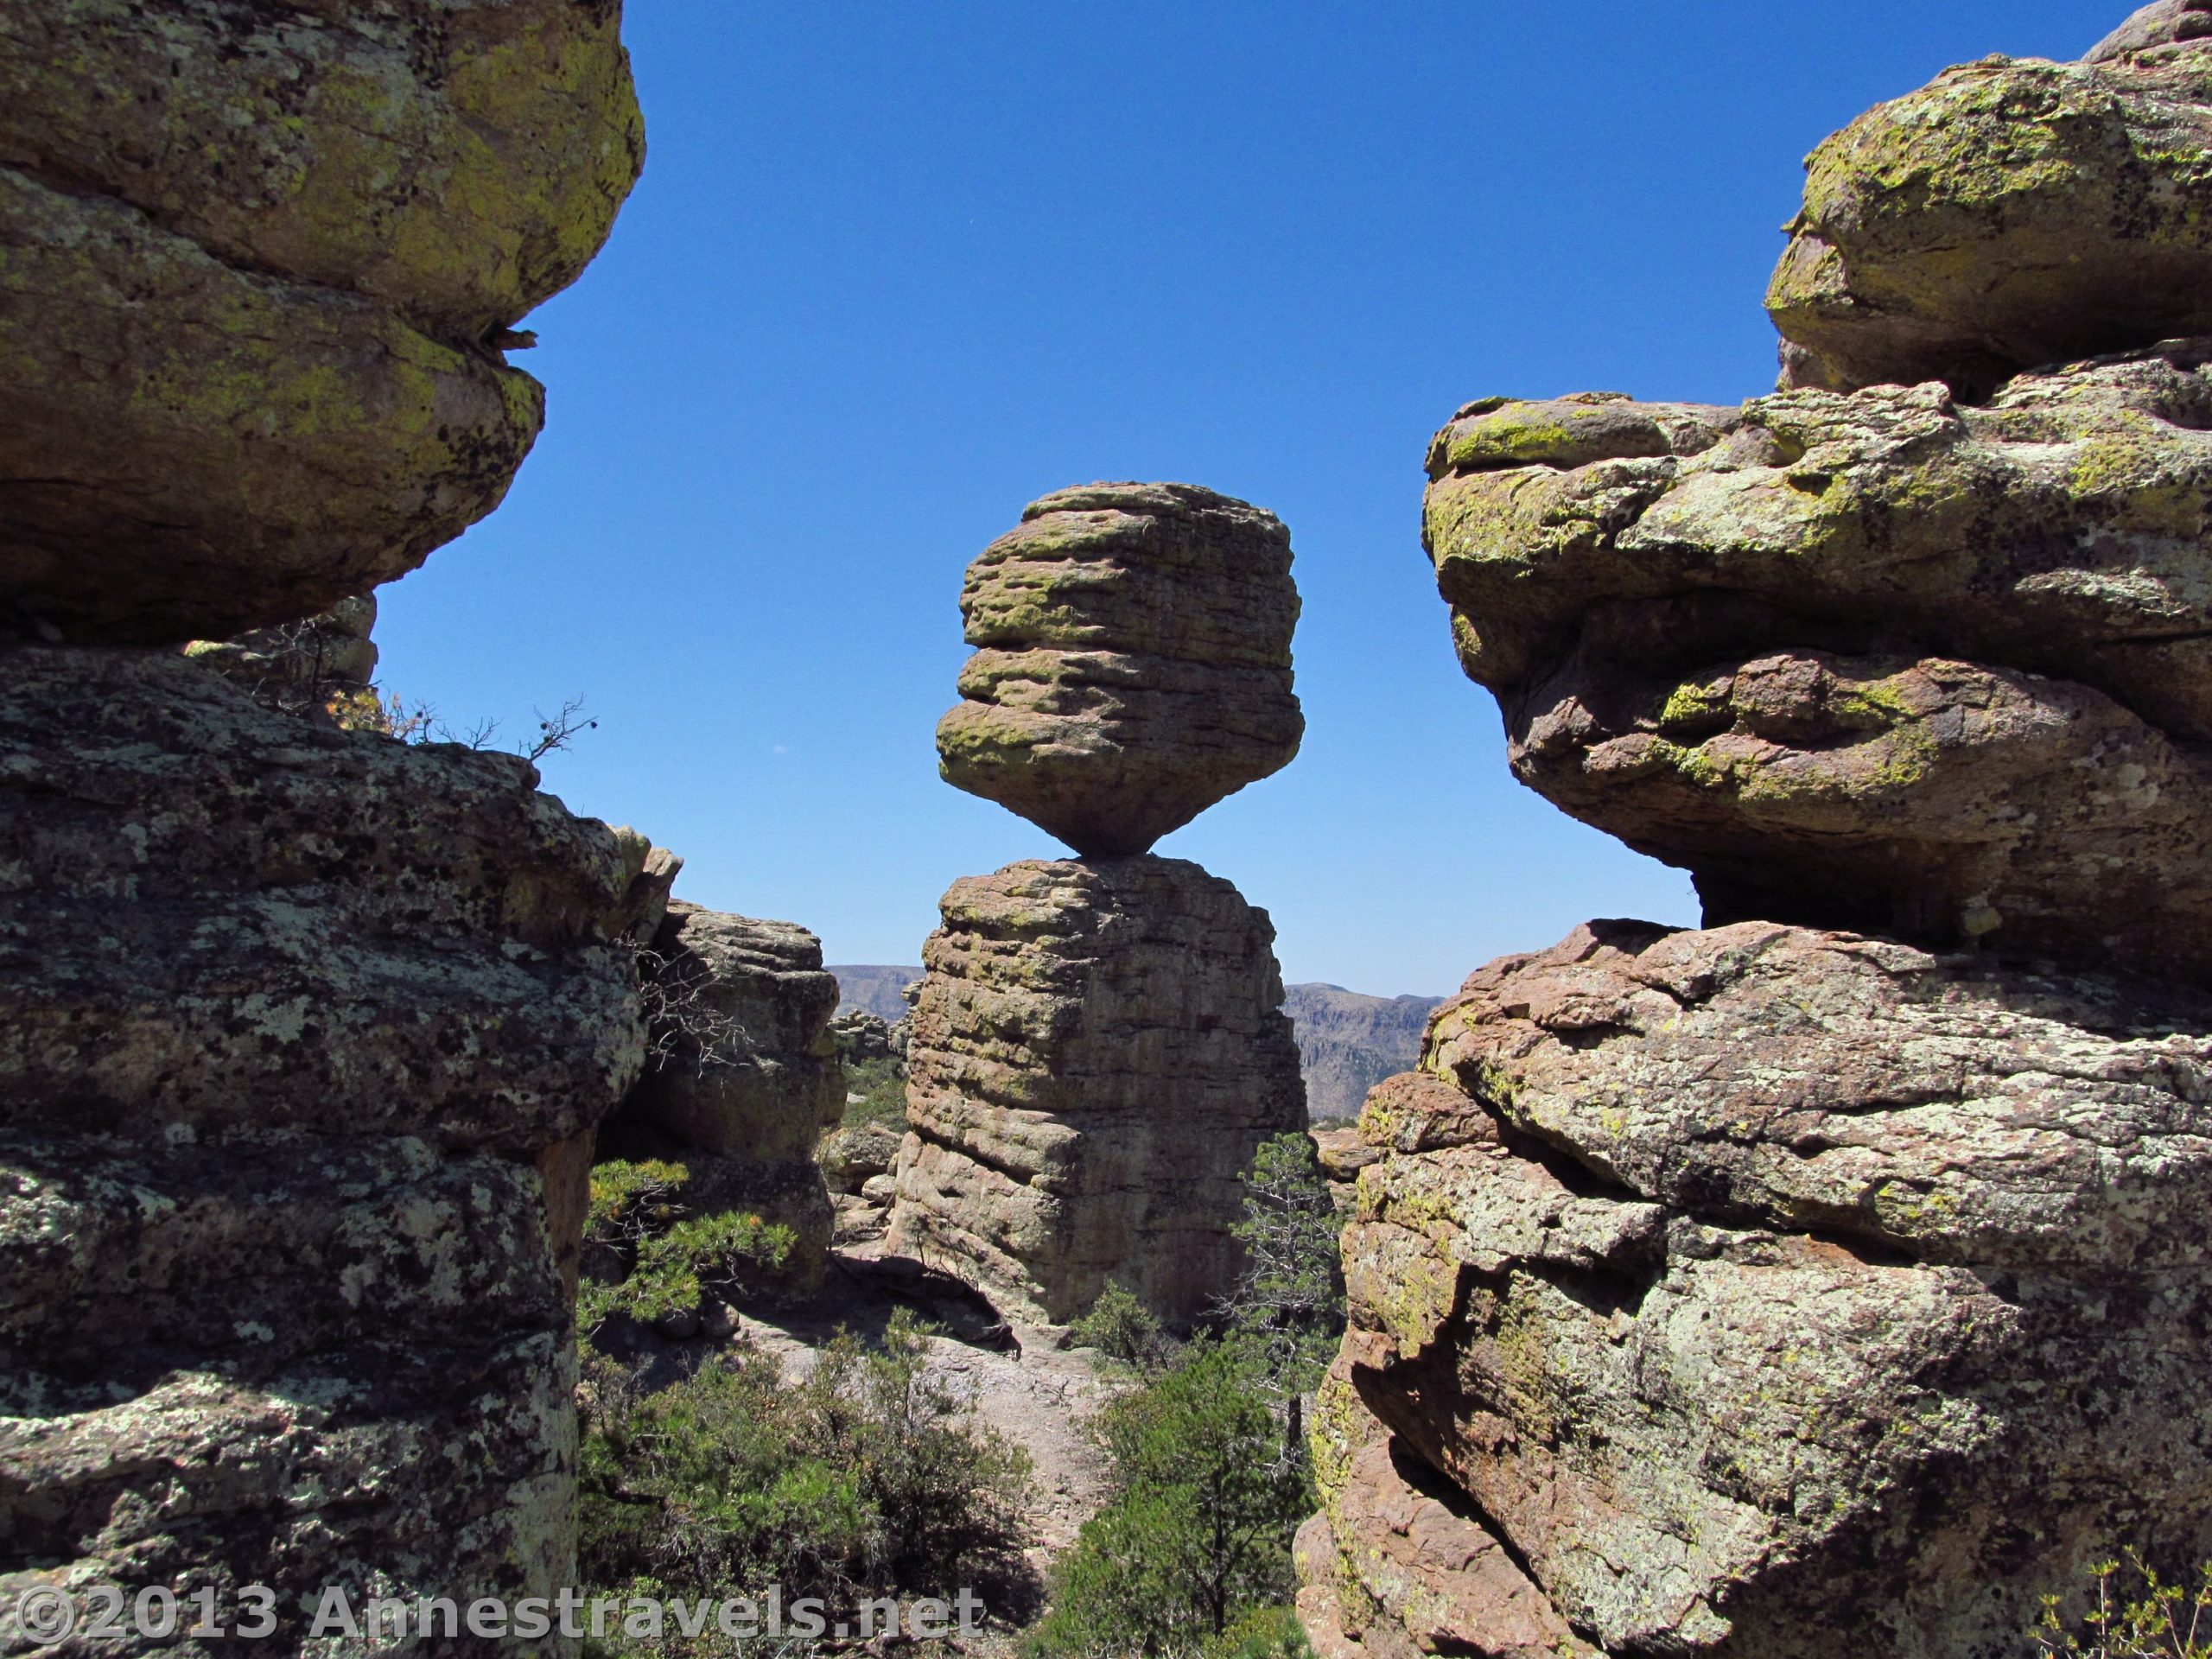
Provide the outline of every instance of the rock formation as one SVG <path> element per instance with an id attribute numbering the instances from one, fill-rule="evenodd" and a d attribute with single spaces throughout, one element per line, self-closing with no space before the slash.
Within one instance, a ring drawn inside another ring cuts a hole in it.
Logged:
<path id="1" fill-rule="evenodd" d="M 2197 327 L 2194 194 L 2212 175 L 2212 43 L 2196 5 L 2144 12 L 2082 66 L 1984 60 L 1868 117 L 1821 147 L 1774 296 L 1792 388 L 1734 410 L 1582 397 L 1469 404 L 1432 447 L 1426 534 L 1467 671 L 1498 696 L 1517 775 L 1567 810 L 1696 875 L 1706 931 L 1593 922 L 1548 951 L 1492 963 L 1433 1017 L 1417 1070 L 1373 1091 L 1360 1130 L 1374 1150 L 1344 1244 L 1352 1325 L 1316 1417 L 1324 1511 L 1301 1538 L 1302 1607 L 1324 1659 L 1446 1654 L 1929 1659 L 2014 1650 L 2045 1593 L 2077 1590 L 2092 1562 L 2132 1546 L 2186 1575 L 2212 1554 L 2212 1421 L 2194 1374 L 2211 1306 L 2202 1214 L 2212 1182 L 2212 918 L 2205 595 L 2212 590 L 2211 346 L 2165 338 Z"/>
<path id="2" fill-rule="evenodd" d="M 0 607 L 76 640 L 218 639 L 308 615 L 404 573 L 496 505 L 543 419 L 542 389 L 502 359 L 509 325 L 575 277 L 602 241 L 642 160 L 641 125 L 613 3 L 532 0 L 459 8 L 436 0 L 337 1 L 300 14 L 254 12 L 223 0 L 185 0 L 152 15 L 130 0 L 22 0 L 0 21 L 0 371 L 13 405 L 0 441 L 9 509 L 0 526 Z"/>
<path id="3" fill-rule="evenodd" d="M 1287 531 L 1270 513 L 1190 485 L 1098 484 L 1045 496 L 970 566 L 961 603 L 973 657 L 959 679 L 964 701 L 939 723 L 938 747 L 946 779 L 1020 812 L 1085 855 L 1074 861 L 1026 862 L 955 884 L 940 905 L 944 925 L 929 940 L 906 1051 L 909 1132 L 900 1151 L 888 1245 L 976 1278 L 1011 1312 L 1057 1324 L 1081 1314 L 1109 1281 L 1119 1281 L 1173 1323 L 1198 1317 L 1233 1286 L 1240 1183 L 1262 1140 L 1304 1125 L 1304 1097 L 1267 916 L 1196 865 L 1149 856 L 1151 844 L 1229 793 L 1287 765 L 1302 733 L 1288 652 L 1298 612 Z"/>
<path id="4" fill-rule="evenodd" d="M 289 675 L 278 630 L 404 572 L 496 503 L 537 428 L 540 388 L 501 360 L 506 324 L 575 276 L 604 237 L 639 162 L 639 119 L 613 3 L 327 3 L 282 11 L 202 0 L 152 9 L 107 0 L 26 0 L 0 19 L 0 1602 L 33 1584 L 213 1592 L 229 1619 L 246 1584 L 276 1592 L 271 1650 L 297 1651 L 322 1588 L 401 1597 L 543 1594 L 573 1580 L 573 1292 L 594 1123 L 639 1074 L 645 1046 L 626 928 L 652 902 L 644 841 L 569 815 L 518 757 L 398 742 L 263 705 L 236 681 Z M 366 617 L 359 602 L 309 625 L 366 677 Z M 178 650 L 194 637 L 240 643 L 194 662 Z"/>
<path id="5" fill-rule="evenodd" d="M 676 899 L 651 936 L 645 987 L 650 1058 L 644 1075 L 601 1134 L 602 1154 L 676 1159 L 690 1169 L 686 1205 L 711 1211 L 740 1210 L 791 1228 L 798 1238 L 783 1274 L 798 1287 L 819 1281 L 831 1234 L 831 1205 L 815 1155 L 816 1142 L 843 1112 L 844 1084 L 829 1023 L 837 996 L 836 982 L 823 969 L 819 939 L 799 925 L 717 912 Z"/>
<path id="6" fill-rule="evenodd" d="M 1076 1317 L 1114 1280 L 1173 1320 L 1198 1316 L 1231 1285 L 1235 1263 L 1228 1228 L 1242 1211 L 1241 1179 L 1261 1141 L 1303 1125 L 1303 1096 L 1267 918 L 1226 882 L 1184 861 L 1147 858 L 1025 862 L 956 883 L 943 901 L 944 927 L 929 939 L 910 1055 L 907 1141 L 900 1154 L 892 1249 L 970 1267 L 996 1299 L 1052 1324 Z"/>
<path id="7" fill-rule="evenodd" d="M 2202 161 L 2212 137 L 2212 97 L 2196 54 L 2211 16 L 2187 2 L 2147 8 L 2076 64 L 1993 57 L 1948 71 L 1925 89 L 1878 107 L 1823 143 L 1809 158 L 1804 204 L 1767 297 L 1782 335 L 1788 384 L 1844 389 L 1940 378 L 1974 397 L 2019 370 L 2212 330 L 2212 180 Z"/>
<path id="8" fill-rule="evenodd" d="M 1230 793 L 1283 767 L 1295 753 L 1304 726 L 1293 690 L 1289 646 L 1299 611 L 1287 531 L 1273 515 L 1202 488 L 1174 484 L 1102 484 L 1060 491 L 1029 505 L 1020 525 L 991 544 L 969 567 L 961 600 L 967 642 L 977 649 L 959 676 L 963 702 L 943 718 L 937 735 L 945 780 L 1020 813 L 1086 856 L 1135 855 Z"/>

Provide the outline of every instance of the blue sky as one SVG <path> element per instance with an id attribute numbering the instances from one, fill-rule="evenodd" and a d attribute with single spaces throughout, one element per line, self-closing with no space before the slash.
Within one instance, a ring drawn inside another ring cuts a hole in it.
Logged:
<path id="1" fill-rule="evenodd" d="M 495 716 L 510 735 L 575 694 L 601 724 L 545 766 L 546 785 L 579 811 L 637 825 L 688 858 L 678 893 L 703 904 L 811 926 L 833 962 L 913 962 L 950 880 L 1058 849 L 1043 831 L 938 780 L 931 734 L 964 653 L 956 601 L 963 565 L 1039 493 L 1099 477 L 1189 480 L 1262 504 L 1291 525 L 1304 607 L 1295 662 L 1309 729 L 1300 758 L 1160 844 L 1228 878 L 1274 917 L 1285 975 L 1386 994 L 1446 991 L 1492 955 L 1546 945 L 1592 914 L 1695 920 L 1686 880 L 1569 821 L 1510 779 L 1495 704 L 1459 673 L 1417 534 L 1426 441 L 1469 397 L 1601 390 L 1731 402 L 1771 385 L 1774 339 L 1758 304 L 1812 145 L 1866 106 L 1986 52 L 2074 57 L 2126 11 L 2048 0 L 1865 0 L 1853 7 L 1629 3 L 1075 4 L 637 0 L 626 25 L 649 128 L 648 168 L 599 262 L 531 320 L 543 345 L 522 361 L 550 385 L 549 428 L 501 511 L 383 595 L 384 683 L 462 726 Z"/>

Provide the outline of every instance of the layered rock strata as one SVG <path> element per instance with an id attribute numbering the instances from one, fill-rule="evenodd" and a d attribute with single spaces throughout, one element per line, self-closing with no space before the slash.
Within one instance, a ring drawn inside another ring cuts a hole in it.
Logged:
<path id="1" fill-rule="evenodd" d="M 629 954 L 611 935 L 639 870 L 609 830 L 563 812 L 518 758 L 348 734 L 262 708 L 227 680 L 169 652 L 20 646 L 0 653 L 0 1598 L 36 1584 L 214 1590 L 226 1605 L 248 1583 L 277 1589 L 278 1645 L 302 1642 L 314 1592 L 470 1596 L 541 1593 L 570 1580 L 573 1441 L 571 1287 L 593 1123 L 638 1074 L 644 1052 Z"/>
<path id="2" fill-rule="evenodd" d="M 1285 766 L 1295 753 L 1304 725 L 1292 685 L 1290 645 L 1299 610 L 1287 530 L 1270 513 L 1196 486 L 1175 484 L 1099 484 L 1058 492 L 1029 505 L 1020 526 L 990 545 L 969 567 L 961 601 L 967 642 L 978 649 L 960 673 L 961 703 L 944 716 L 937 731 L 942 772 L 949 783 L 1009 807 L 1088 856 L 1138 855 L 1217 801 Z"/>
<path id="3" fill-rule="evenodd" d="M 1734 410 L 1586 396 L 1469 404 L 1431 448 L 1427 536 L 1467 672 L 1497 694 L 1517 775 L 1569 811 L 1695 874 L 1707 931 L 1593 923 L 1551 950 L 1481 969 L 1431 1022 L 1419 1069 L 1373 1091 L 1360 1130 L 1374 1150 L 1344 1243 L 1351 1325 L 1317 1421 L 1325 1510 L 1303 1540 L 1306 1617 L 1330 1659 L 1434 1653 L 1937 1659 L 2013 1651 L 2039 1609 L 2126 1548 L 2183 1574 L 2212 1554 L 2212 1419 L 2192 1378 L 2209 1318 L 2201 1213 L 2212 1181 L 2212 658 L 2206 656 L 2212 385 L 2195 306 L 2212 53 L 2198 5 L 2152 7 L 2079 66 L 1986 60 L 1872 115 L 1821 148 L 1773 298 L 1792 388 Z"/>
<path id="4" fill-rule="evenodd" d="M 1759 916 L 1878 930 L 1942 944 L 1967 939 L 2204 971 L 2212 957 L 2212 870 L 2204 827 L 2212 720 L 2212 567 L 2202 539 L 2212 501 L 2212 352 L 2174 346 L 2014 378 L 1983 406 L 1959 404 L 1941 385 L 1776 394 L 1736 409 L 1637 404 L 1607 395 L 1471 404 L 1432 444 L 1426 532 L 1466 671 L 1499 696 L 1516 775 L 1573 814 L 1694 874 L 1713 917 Z"/>
<path id="5" fill-rule="evenodd" d="M 373 594 L 347 599 L 314 617 L 250 632 L 229 641 L 190 641 L 183 654 L 238 683 L 263 702 L 296 711 L 318 706 L 336 696 L 356 696 L 372 686 L 379 654 L 372 637 L 378 609 Z"/>
<path id="6" fill-rule="evenodd" d="M 908 1135 L 901 1150 L 889 1248 L 962 1272 L 1021 1316 L 1056 1325 L 1081 1313 L 1111 1280 L 1173 1320 L 1192 1319 L 1231 1287 L 1236 1262 L 1229 1229 L 1242 1213 L 1242 1177 L 1262 1139 L 1303 1127 L 1304 1095 L 1267 918 L 1224 882 L 1188 862 L 1150 857 L 1021 863 L 956 883 L 942 900 L 943 927 L 930 938 L 908 1054 Z"/>
<path id="7" fill-rule="evenodd" d="M 218 639 L 307 615 L 404 573 L 496 505 L 543 420 L 542 389 L 503 359 L 510 324 L 574 278 L 602 242 L 642 161 L 641 125 L 613 3 L 526 0 L 459 6 L 435 0 L 334 3 L 278 13 L 226 0 L 188 0 L 152 15 L 126 0 L 27 0 L 0 18 L 0 382 L 10 387 L 11 417 L 0 430 L 0 608 L 75 641 Z"/>
<path id="8" fill-rule="evenodd" d="M 823 969 L 819 939 L 799 925 L 722 913 L 674 899 L 652 938 L 644 983 L 650 1056 L 646 1071 L 601 1135 L 603 1154 L 679 1158 L 691 1172 L 684 1192 L 687 1205 L 709 1211 L 741 1211 L 790 1228 L 798 1239 L 782 1272 L 797 1287 L 819 1281 L 832 1231 L 831 1205 L 815 1154 L 817 1141 L 843 1114 L 844 1081 L 829 1025 L 837 1001 L 836 982 Z"/>

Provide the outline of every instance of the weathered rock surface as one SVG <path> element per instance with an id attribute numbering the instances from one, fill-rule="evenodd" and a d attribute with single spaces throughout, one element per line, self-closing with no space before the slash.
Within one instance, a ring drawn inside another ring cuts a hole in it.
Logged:
<path id="1" fill-rule="evenodd" d="M 1592 1653 L 1527 1576 L 1497 1535 L 1471 1514 L 1466 1495 L 1404 1450 L 1361 1403 L 1341 1358 L 1321 1386 L 1312 1438 L 1326 1508 L 1300 1529 L 1294 1553 L 1300 1581 L 1298 1610 L 1320 1659 L 1414 1659 L 1431 1654 L 1478 1653 L 1493 1659 L 1575 1659 Z"/>
<path id="2" fill-rule="evenodd" d="M 558 1 L 334 3 L 279 15 L 227 0 L 191 0 L 152 16 L 123 0 L 32 0 L 0 19 L 0 380 L 10 387 L 12 418 L 0 430 L 0 611 L 76 639 L 162 643 L 222 638 L 306 615 L 404 573 L 496 505 L 543 420 L 542 389 L 501 359 L 502 327 L 574 278 L 602 241 L 643 157 L 640 122 L 619 33 L 620 5 Z"/>
<path id="3" fill-rule="evenodd" d="M 842 1116 L 845 1085 L 829 1021 L 837 1001 L 836 982 L 823 969 L 819 940 L 798 925 L 735 916 L 672 899 L 655 935 L 645 968 L 650 1059 L 646 1071 L 602 1136 L 602 1152 L 680 1158 L 691 1171 L 685 1202 L 702 1211 L 740 1210 L 791 1228 L 798 1239 L 784 1273 L 800 1286 L 819 1279 L 834 1227 L 830 1197 L 815 1159 L 817 1141 Z"/>
<path id="4" fill-rule="evenodd" d="M 944 925 L 929 939 L 908 1058 L 908 1135 L 900 1155 L 890 1249 L 963 1273 L 1006 1306 L 1055 1325 L 1083 1313 L 1111 1279 L 1171 1319 L 1189 1319 L 1231 1287 L 1236 1258 L 1228 1230 L 1242 1212 L 1241 1178 L 1262 1139 L 1303 1126 L 1305 1103 L 1268 919 L 1225 882 L 1185 861 L 1145 858 L 1020 863 L 955 884 L 941 902 Z"/>
<path id="5" fill-rule="evenodd" d="M 1270 513 L 1196 486 L 1173 484 L 1100 484 L 1061 491 L 1030 504 L 1019 527 L 994 543 L 970 565 L 961 600 L 967 642 L 978 648 L 959 676 L 963 702 L 941 721 L 937 739 L 944 779 L 1028 817 L 1085 855 L 1138 855 L 1217 801 L 1288 764 L 1304 729 L 1292 684 L 1290 645 L 1299 611 L 1287 530 Z"/>
<path id="6" fill-rule="evenodd" d="M 535 772 L 515 757 L 351 734 L 260 708 L 226 679 L 172 652 L 21 646 L 0 652 L 0 1597 L 31 1584 L 278 1587 L 279 1647 L 304 1639 L 306 1595 L 327 1585 L 400 1596 L 545 1593 L 572 1573 L 571 1289 L 592 1125 L 636 1077 L 644 1052 L 629 956 L 609 935 L 633 873 L 612 833 L 535 792 Z"/>
<path id="7" fill-rule="evenodd" d="M 283 702 L 336 687 L 365 688 L 372 682 L 379 652 L 371 638 L 378 609 L 373 594 L 349 598 L 314 617 L 251 632 L 232 640 L 189 642 L 184 655 L 226 676 L 264 700 Z"/>
<path id="8" fill-rule="evenodd" d="M 1874 109 L 1822 143 L 1808 159 L 1804 204 L 1769 290 L 1767 308 L 1784 338 L 1784 384 L 1837 389 L 1945 378 L 1963 396 L 1978 397 L 2016 371 L 2212 331 L 2212 65 L 2200 8 L 2150 7 L 2077 65 L 1994 57 L 1947 71 L 1924 89 Z"/>
<path id="9" fill-rule="evenodd" d="M 1546 953 L 1491 963 L 1438 1016 L 1418 1075 L 1377 1090 L 1362 1134 L 1394 1154 L 1365 1172 L 1344 1252 L 1353 1313 L 1341 1371 L 1389 1434 L 1389 1457 L 1443 1507 L 1421 1525 L 1475 1548 L 1486 1530 L 1581 1643 L 1609 1654 L 1945 1656 L 2009 1650 L 2044 1589 L 2067 1588 L 2116 1539 L 2190 1560 L 2212 1550 L 2212 1421 L 2192 1376 L 2211 1304 L 2200 1217 L 2212 1179 L 2212 1000 L 2145 982 L 2027 970 L 1853 936 L 1751 923 L 1702 933 L 1597 923 Z M 1405 1630 L 1427 1618 L 1475 1651 L 1529 1607 L 1511 1576 L 1484 1567 L 1471 1614 L 1442 1597 L 1469 1581 L 1427 1573 L 1414 1511 L 1342 1415 L 1319 1443 L 1340 1562 L 1330 1593 Z M 1395 1572 L 1427 1599 L 1386 1594 Z"/>
<path id="10" fill-rule="evenodd" d="M 2212 498 L 2212 390 L 2195 347 L 2174 347 L 2013 379 L 1984 408 L 1956 404 L 1941 386 L 1780 393 L 1735 409 L 1637 404 L 1610 396 L 1471 404 L 1433 444 L 1426 532 L 1468 673 L 1498 693 L 1517 775 L 1572 813 L 1696 874 L 1713 920 L 1752 915 L 1875 929 L 1938 944 L 1963 940 L 2204 969 L 2208 884 L 2204 744 L 2212 735 L 2212 569 L 2202 541 Z"/>

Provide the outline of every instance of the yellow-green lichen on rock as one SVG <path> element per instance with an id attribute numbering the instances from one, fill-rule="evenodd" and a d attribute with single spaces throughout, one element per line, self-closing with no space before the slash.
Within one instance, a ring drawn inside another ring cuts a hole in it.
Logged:
<path id="1" fill-rule="evenodd" d="M 115 198 L 225 262 L 379 299 L 438 335 L 471 340 L 512 321 L 574 279 L 598 250 L 643 162 L 643 129 L 613 0 L 345 0 L 276 13 L 224 0 L 187 0 L 151 9 L 124 0 L 18 0 L 0 19 L 0 163 Z"/>
<path id="2" fill-rule="evenodd" d="M 171 645 L 291 621 L 403 574 L 496 505 L 543 422 L 543 389 L 505 362 L 505 326 L 574 278 L 602 242 L 642 160 L 641 126 L 613 0 L 334 0 L 283 13 L 217 0 L 150 9 L 112 0 L 34 0 L 0 16 L 0 373 L 15 401 L 0 435 L 0 623 L 76 640 Z"/>
<path id="3" fill-rule="evenodd" d="M 1924 89 L 1876 108 L 1823 143 L 1808 159 L 1804 206 L 1768 292 L 1768 309 L 1786 340 L 1786 383 L 1838 389 L 1941 378 L 1977 397 L 2018 370 L 2212 330 L 2212 42 L 2199 41 L 2074 64 L 1994 58 L 1949 70 Z"/>

